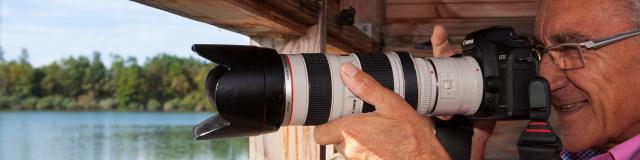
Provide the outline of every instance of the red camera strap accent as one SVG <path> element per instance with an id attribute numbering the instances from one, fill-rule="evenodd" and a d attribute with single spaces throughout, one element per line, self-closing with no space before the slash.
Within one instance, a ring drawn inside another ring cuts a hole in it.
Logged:
<path id="1" fill-rule="evenodd" d="M 546 126 L 548 123 L 547 122 L 535 121 L 531 121 L 527 124 L 530 126 Z"/>
<path id="2" fill-rule="evenodd" d="M 547 159 L 551 159 L 553 160 L 560 159 L 559 152 L 561 148 L 560 138 L 556 135 L 547 121 L 539 120 L 531 120 L 527 126 L 521 134 L 519 138 L 518 146 L 519 154 L 520 159 L 528 160 Z"/>
<path id="3" fill-rule="evenodd" d="M 546 129 L 525 129 L 525 132 L 532 133 L 550 133 L 553 131 Z"/>

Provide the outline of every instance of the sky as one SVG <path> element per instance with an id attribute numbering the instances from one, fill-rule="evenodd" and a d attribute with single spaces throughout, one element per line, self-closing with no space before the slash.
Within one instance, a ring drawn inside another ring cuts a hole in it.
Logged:
<path id="1" fill-rule="evenodd" d="M 110 64 L 110 54 L 117 54 L 125 56 L 135 56 L 141 65 L 146 58 L 162 53 L 172 54 L 181 57 L 198 57 L 190 49 L 191 45 L 197 43 L 220 44 L 236 44 L 249 45 L 249 37 L 189 19 L 134 2 L 123 0 L 0 0 L 0 45 L 5 52 L 4 59 L 13 60 L 18 58 L 23 47 L 29 51 L 29 61 L 35 66 L 42 66 L 67 57 L 85 55 L 90 57 L 95 50 L 102 53 L 103 63 Z"/>

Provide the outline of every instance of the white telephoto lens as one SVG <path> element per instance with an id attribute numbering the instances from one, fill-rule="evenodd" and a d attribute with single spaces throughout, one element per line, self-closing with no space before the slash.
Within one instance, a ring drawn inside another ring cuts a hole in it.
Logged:
<path id="1" fill-rule="evenodd" d="M 419 114 L 428 116 L 445 115 L 472 115 L 478 110 L 481 101 L 483 90 L 483 84 L 482 73 L 477 62 L 470 57 L 434 58 L 412 58 L 407 52 L 390 52 L 383 54 L 352 54 L 344 56 L 320 54 L 281 55 L 284 67 L 284 77 L 285 102 L 282 126 L 295 125 L 316 125 L 353 114 L 371 112 L 375 110 L 374 106 L 363 101 L 345 86 L 339 73 L 343 63 L 351 63 L 369 74 L 383 86 L 393 91 L 406 100 Z"/>
<path id="2" fill-rule="evenodd" d="M 418 91 L 418 98 L 419 104 L 418 102 L 417 112 L 422 115 L 427 115 L 431 113 L 436 103 L 437 93 L 437 82 L 436 73 L 435 69 L 432 64 L 424 59 L 419 58 L 415 58 L 414 60 L 417 73 L 419 93 Z"/>
<path id="3" fill-rule="evenodd" d="M 436 97 L 436 105 L 426 114 L 430 116 L 451 115 L 471 115 L 477 112 L 482 100 L 483 92 L 483 78 L 481 70 L 476 60 L 471 57 L 466 56 L 462 57 L 442 58 L 427 58 L 426 60 L 432 64 L 435 69 L 437 82 Z"/>

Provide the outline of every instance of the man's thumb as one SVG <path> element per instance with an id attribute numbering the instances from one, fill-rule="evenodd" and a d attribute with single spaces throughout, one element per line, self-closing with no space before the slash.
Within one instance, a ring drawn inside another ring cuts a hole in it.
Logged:
<path id="1" fill-rule="evenodd" d="M 433 47 L 433 53 L 435 57 L 447 57 L 451 56 L 455 54 L 455 52 L 452 48 L 448 40 L 448 34 L 445 29 L 442 25 L 435 25 L 434 28 L 431 38 L 431 42 Z"/>

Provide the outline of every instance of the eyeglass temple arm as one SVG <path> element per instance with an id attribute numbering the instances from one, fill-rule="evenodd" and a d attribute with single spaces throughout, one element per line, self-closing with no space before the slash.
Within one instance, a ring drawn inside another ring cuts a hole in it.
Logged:
<path id="1" fill-rule="evenodd" d="M 629 38 L 635 36 L 640 35 L 640 29 L 636 30 L 625 32 L 607 37 L 605 38 L 593 41 L 590 41 L 582 43 L 585 47 L 589 49 L 602 47 L 615 42 Z"/>

